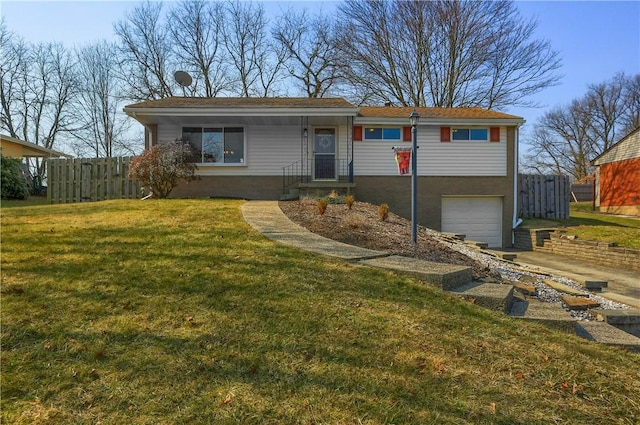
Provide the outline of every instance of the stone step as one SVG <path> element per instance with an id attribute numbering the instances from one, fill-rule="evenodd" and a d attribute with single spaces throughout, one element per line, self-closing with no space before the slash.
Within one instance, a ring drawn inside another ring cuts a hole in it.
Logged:
<path id="1" fill-rule="evenodd" d="M 543 279 L 543 283 L 559 292 L 570 295 L 587 297 L 589 294 L 585 292 L 567 285 L 548 279 Z"/>
<path id="2" fill-rule="evenodd" d="M 593 291 L 601 291 L 603 287 L 604 288 L 608 287 L 608 281 L 600 280 L 586 280 L 581 284 L 587 289 Z"/>
<path id="3" fill-rule="evenodd" d="M 472 247 L 477 248 L 482 250 L 488 248 L 488 243 L 485 242 L 468 240 L 464 243 Z"/>
<path id="4" fill-rule="evenodd" d="M 494 283 L 474 282 L 470 282 L 451 291 L 452 293 L 457 294 L 477 305 L 506 313 L 510 310 L 513 300 L 514 286 Z"/>
<path id="5" fill-rule="evenodd" d="M 508 261 L 513 261 L 517 259 L 517 254 L 510 252 L 493 249 L 487 249 L 486 254 L 490 255 L 496 258 L 502 259 Z"/>
<path id="6" fill-rule="evenodd" d="M 513 282 L 513 287 L 514 285 L 515 290 L 520 292 L 524 295 L 529 296 L 535 296 L 536 294 L 536 287 L 533 285 L 525 283 L 519 282 Z"/>
<path id="7" fill-rule="evenodd" d="M 600 343 L 622 347 L 631 351 L 640 352 L 640 338 L 635 336 L 607 323 L 594 321 L 578 321 L 576 324 L 576 334 L 586 339 Z"/>
<path id="8" fill-rule="evenodd" d="M 445 290 L 452 290 L 463 285 L 467 284 L 472 281 L 472 271 L 471 267 L 448 264 L 431 262 L 413 258 L 394 255 L 380 258 L 367 259 L 359 262 L 362 264 L 375 267 L 410 273 L 432 284 L 436 285 Z"/>
<path id="9" fill-rule="evenodd" d="M 508 314 L 511 318 L 534 321 L 551 328 L 567 332 L 574 333 L 576 320 L 558 303 L 548 303 L 532 300 L 530 302 L 516 296 L 511 309 Z"/>
<path id="10" fill-rule="evenodd" d="M 599 307 L 601 304 L 597 302 L 588 298 L 582 297 L 562 296 L 561 299 L 567 306 L 571 310 L 585 310 Z"/>
<path id="11" fill-rule="evenodd" d="M 633 335 L 640 338 L 640 310 L 636 309 L 625 309 L 623 310 L 619 309 L 617 310 L 604 310 L 598 311 L 596 315 L 597 319 Z"/>

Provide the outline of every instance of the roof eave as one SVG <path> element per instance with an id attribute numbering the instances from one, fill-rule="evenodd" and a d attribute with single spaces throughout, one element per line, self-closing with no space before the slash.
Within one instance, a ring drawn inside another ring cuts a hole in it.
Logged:
<path id="1" fill-rule="evenodd" d="M 355 116 L 359 113 L 357 108 L 333 108 L 329 107 L 321 108 L 272 107 L 254 108 L 136 108 L 124 107 L 124 112 L 133 117 L 140 116 L 198 116 L 202 117 L 257 116 Z"/>

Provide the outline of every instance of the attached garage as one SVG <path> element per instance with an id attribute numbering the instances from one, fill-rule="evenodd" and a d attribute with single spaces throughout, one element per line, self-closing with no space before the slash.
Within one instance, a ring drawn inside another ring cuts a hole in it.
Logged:
<path id="1" fill-rule="evenodd" d="M 502 212 L 503 210 L 501 197 L 447 197 L 442 197 L 442 216 L 441 228 L 443 232 L 447 232 L 459 234 L 464 234 L 468 240 L 478 241 L 487 243 L 489 247 L 499 248 L 502 247 Z"/>

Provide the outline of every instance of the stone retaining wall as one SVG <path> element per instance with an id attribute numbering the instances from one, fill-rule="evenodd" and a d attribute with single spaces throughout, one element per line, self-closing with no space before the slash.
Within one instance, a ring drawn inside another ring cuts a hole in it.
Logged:
<path id="1" fill-rule="evenodd" d="M 556 254 L 593 262 L 604 266 L 629 268 L 640 270 L 640 249 L 619 247 L 614 243 L 600 242 L 588 240 L 570 239 L 563 231 L 556 229 L 515 229 L 515 248 L 519 249 Z"/>

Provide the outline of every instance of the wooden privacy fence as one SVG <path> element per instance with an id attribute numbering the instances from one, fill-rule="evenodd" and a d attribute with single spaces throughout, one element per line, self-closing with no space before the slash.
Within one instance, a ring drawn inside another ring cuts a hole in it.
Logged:
<path id="1" fill-rule="evenodd" d="M 561 175 L 530 175 L 518 174 L 518 217 L 525 218 L 564 219 L 569 219 L 569 203 L 571 198 L 569 177 Z"/>
<path id="2" fill-rule="evenodd" d="M 128 178 L 129 168 L 132 157 L 111 157 L 113 158 L 69 159 L 49 159 L 47 163 L 47 179 L 48 183 L 47 194 L 50 203 L 67 203 L 97 201 L 110 199 L 137 198 L 141 195 L 139 181 Z"/>
<path id="3" fill-rule="evenodd" d="M 594 192 L 594 183 L 587 183 L 585 184 L 571 184 L 571 200 L 576 202 L 593 201 L 594 197 L 593 198 Z"/>

